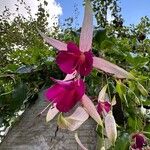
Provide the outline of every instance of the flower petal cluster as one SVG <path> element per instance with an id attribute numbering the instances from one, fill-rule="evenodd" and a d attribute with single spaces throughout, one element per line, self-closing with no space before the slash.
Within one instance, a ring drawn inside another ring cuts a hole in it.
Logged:
<path id="1" fill-rule="evenodd" d="M 56 108 L 60 111 L 63 112 L 67 112 L 73 108 L 76 104 L 77 102 L 81 100 L 82 97 L 85 92 L 85 85 L 82 79 L 81 79 L 66 81 L 57 80 L 53 79 L 56 83 L 53 86 L 49 88 L 45 91 L 45 95 L 46 99 L 54 104 L 56 104 Z"/>

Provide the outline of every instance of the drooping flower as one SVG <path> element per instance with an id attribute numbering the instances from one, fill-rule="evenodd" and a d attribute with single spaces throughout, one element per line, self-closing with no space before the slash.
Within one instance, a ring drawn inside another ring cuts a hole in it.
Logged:
<path id="1" fill-rule="evenodd" d="M 80 75 L 85 76 L 89 74 L 92 70 L 93 59 L 93 55 L 91 51 L 85 52 L 81 52 L 76 44 L 75 44 L 71 42 L 70 41 L 67 45 L 67 51 L 60 51 L 56 59 L 56 61 L 62 71 L 68 74 L 69 74 L 75 71 L 76 69 L 77 71 Z"/>
<path id="2" fill-rule="evenodd" d="M 111 102 L 110 101 L 107 92 L 106 94 L 107 86 L 109 85 L 106 84 L 101 90 L 99 93 L 98 100 L 97 110 L 99 114 L 101 114 L 105 115 L 109 113 L 111 109 L 112 106 L 115 105 L 116 102 L 115 97 L 113 98 Z"/>
<path id="3" fill-rule="evenodd" d="M 49 88 L 45 91 L 45 95 L 46 99 L 56 105 L 56 108 L 61 112 L 67 112 L 73 108 L 76 104 L 77 102 L 81 100 L 82 97 L 85 92 L 85 87 L 84 83 L 82 79 L 74 79 L 66 81 L 56 80 L 52 78 L 53 81 L 57 83 L 53 85 L 53 86 Z"/>
<path id="4" fill-rule="evenodd" d="M 134 143 L 131 145 L 131 148 L 134 150 L 142 150 L 142 147 L 143 149 L 146 144 L 147 144 L 146 137 L 141 133 L 137 133 L 133 135 L 132 134 L 132 139 Z"/>
<path id="5" fill-rule="evenodd" d="M 79 47 L 73 43 L 72 42 L 67 44 L 65 43 L 47 36 L 39 31 L 39 32 L 46 42 L 53 46 L 54 47 L 59 50 L 59 53 L 56 59 L 56 61 L 61 70 L 66 73 L 69 74 L 76 70 L 78 73 L 84 76 L 88 75 L 92 70 L 93 67 L 97 69 L 99 69 L 103 71 L 114 75 L 115 77 L 120 78 L 134 78 L 132 75 L 123 69 L 114 64 L 110 63 L 110 62 L 100 58 L 94 56 L 91 51 L 92 49 L 93 27 L 92 6 L 91 8 L 90 0 L 86 0 L 85 6 L 85 10 L 83 23 L 80 36 Z"/>

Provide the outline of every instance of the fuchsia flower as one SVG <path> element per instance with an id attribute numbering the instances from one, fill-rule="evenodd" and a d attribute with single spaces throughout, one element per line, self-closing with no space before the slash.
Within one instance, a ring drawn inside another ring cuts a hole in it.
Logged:
<path id="1" fill-rule="evenodd" d="M 134 141 L 134 143 L 132 146 L 131 144 L 131 148 L 134 150 L 143 150 L 141 149 L 145 147 L 144 146 L 147 144 L 146 137 L 141 133 L 137 133 L 132 136 L 132 140 Z"/>
<path id="2" fill-rule="evenodd" d="M 45 91 L 45 95 L 46 99 L 54 104 L 56 104 L 56 108 L 61 112 L 67 112 L 75 106 L 77 102 L 81 100 L 82 97 L 85 92 L 85 87 L 84 83 L 82 79 L 74 79 L 67 81 L 56 80 L 52 78 L 53 81 L 57 83 L 53 85 L 53 86 L 49 88 Z"/>
<path id="3" fill-rule="evenodd" d="M 111 103 L 110 103 L 108 95 L 106 92 L 107 88 L 107 83 L 101 90 L 99 93 L 98 100 L 97 110 L 99 114 L 101 114 L 105 115 L 109 113 L 111 109 L 111 106 L 115 105 L 116 101 L 115 103 L 115 99 L 114 97 Z"/>
<path id="4" fill-rule="evenodd" d="M 85 76 L 89 74 L 92 70 L 93 66 L 94 67 L 103 71 L 114 75 L 115 77 L 120 78 L 134 78 L 133 76 L 123 69 L 114 64 L 111 63 L 101 58 L 96 57 L 92 54 L 91 50 L 92 50 L 93 27 L 92 6 L 91 8 L 90 0 L 86 0 L 85 7 L 85 11 L 83 23 L 80 36 L 79 47 L 75 44 L 73 42 L 69 42 L 68 44 L 65 43 L 47 36 L 39 31 L 39 32 L 46 42 L 53 46 L 54 47 L 59 50 L 59 53 L 56 59 L 56 61 L 61 70 L 65 73 L 69 74 L 75 71 L 76 70 L 80 75 Z"/>
<path id="5" fill-rule="evenodd" d="M 90 2 L 90 0 L 85 0 L 85 11 L 83 23 L 80 36 L 79 47 L 75 44 L 72 42 L 68 42 L 68 44 L 65 43 L 47 36 L 41 32 L 39 31 L 40 35 L 44 38 L 44 40 L 59 51 L 58 56 L 57 54 L 56 62 L 60 68 L 63 72 L 68 74 L 66 78 L 62 81 L 52 79 L 57 83 L 45 91 L 45 95 L 46 99 L 54 104 L 54 109 L 50 108 L 48 113 L 47 120 L 50 120 L 54 118 L 54 116 L 59 112 L 57 111 L 63 112 L 67 112 L 74 107 L 77 102 L 81 100 L 82 105 L 83 107 L 88 113 L 98 124 L 102 125 L 102 121 L 99 114 L 96 109 L 94 105 L 87 95 L 85 95 L 85 87 L 84 83 L 82 79 L 79 79 L 81 74 L 81 76 L 86 76 L 91 72 L 93 67 L 94 67 L 103 71 L 114 75 L 115 77 L 120 78 L 133 78 L 133 76 L 123 69 L 114 64 L 111 63 L 101 58 L 95 57 L 92 53 L 92 47 L 93 29 L 93 25 L 92 8 Z M 105 109 L 107 113 L 109 110 L 109 106 L 110 105 L 105 102 L 100 104 L 101 109 Z M 74 77 L 72 72 L 76 72 Z M 72 120 L 72 118 L 67 118 L 67 120 Z M 82 114 L 85 113 L 85 111 L 82 111 Z M 77 79 L 76 77 L 77 74 Z M 77 118 L 76 121 L 78 120 Z"/>
<path id="6" fill-rule="evenodd" d="M 76 69 L 77 71 L 80 75 L 85 76 L 89 74 L 92 70 L 93 59 L 93 55 L 91 51 L 85 52 L 81 52 L 76 44 L 69 42 L 67 45 L 67 51 L 60 51 L 56 59 L 56 61 L 62 71 L 68 74 L 73 73 Z"/>

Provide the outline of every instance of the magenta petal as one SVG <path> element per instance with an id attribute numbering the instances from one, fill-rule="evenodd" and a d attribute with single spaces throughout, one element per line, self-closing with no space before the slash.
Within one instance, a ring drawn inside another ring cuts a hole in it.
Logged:
<path id="1" fill-rule="evenodd" d="M 81 99 L 83 95 L 85 92 L 85 85 L 83 80 L 82 79 L 78 80 L 74 83 L 77 84 L 76 92 L 77 94 L 77 99 Z"/>
<path id="2" fill-rule="evenodd" d="M 75 70 L 78 59 L 79 58 L 74 55 L 70 53 L 66 52 L 60 52 L 57 57 L 56 60 L 56 62 L 61 70 L 65 73 L 70 74 L 74 72 Z"/>
<path id="3" fill-rule="evenodd" d="M 67 48 L 68 52 L 71 52 L 75 54 L 76 55 L 80 55 L 80 51 L 78 47 L 75 43 L 71 42 L 70 41 L 67 45 Z"/>
<path id="4" fill-rule="evenodd" d="M 90 74 L 91 70 L 92 72 L 93 64 L 93 55 L 91 51 L 87 52 L 84 53 L 85 57 L 85 62 L 84 60 L 83 64 L 80 65 L 78 69 L 78 72 L 83 76 L 88 76 L 86 75 Z"/>
<path id="5" fill-rule="evenodd" d="M 85 92 L 85 88 L 83 80 L 76 80 L 78 81 L 74 81 L 74 85 L 75 85 L 74 89 L 71 90 L 65 89 L 66 90 L 62 93 L 61 94 L 59 101 L 58 101 L 56 106 L 58 109 L 59 110 L 62 112 L 67 112 L 73 108 L 76 104 L 77 102 L 81 100 L 82 97 Z"/>
<path id="6" fill-rule="evenodd" d="M 50 101 L 54 103 L 57 102 L 55 100 L 57 99 L 54 99 L 58 96 L 56 95 L 61 95 L 59 94 L 64 92 L 64 88 L 61 86 L 57 84 L 54 85 L 46 90 L 44 94 L 44 95 L 46 99 L 46 100 Z"/>
<path id="7" fill-rule="evenodd" d="M 67 112 L 73 108 L 79 100 L 80 99 L 77 99 L 75 98 L 76 94 L 74 90 L 70 91 L 66 90 L 62 93 L 61 93 L 57 100 L 57 104 L 56 105 L 57 109 L 61 111 L 62 112 Z"/>
<path id="8" fill-rule="evenodd" d="M 108 102 L 107 101 L 103 102 L 100 101 L 98 104 L 97 109 L 100 115 L 103 111 L 106 111 L 108 113 L 111 109 L 111 104 Z"/>
<path id="9" fill-rule="evenodd" d="M 132 145 L 132 148 L 140 148 L 138 149 L 143 148 L 143 146 L 147 143 L 144 135 L 139 133 L 138 133 L 134 135 L 133 134 L 132 139 L 134 139 L 135 140 L 135 144 Z"/>
<path id="10" fill-rule="evenodd" d="M 104 108 L 107 113 L 111 110 L 111 104 L 109 102 L 105 102 Z"/>
<path id="11" fill-rule="evenodd" d="M 144 141 L 143 137 L 139 136 L 137 136 L 136 139 L 136 144 L 137 148 L 142 148 L 144 145 L 145 144 Z"/>
<path id="12" fill-rule="evenodd" d="M 47 90 L 46 89 L 45 96 L 46 98 L 53 103 L 56 103 L 56 107 L 59 111 L 63 112 L 67 112 L 75 106 L 77 102 L 81 100 L 82 97 L 85 92 L 85 86 L 83 80 L 79 79 L 81 80 L 77 80 L 75 81 L 69 82 L 71 88 L 66 87 L 66 84 L 62 84 L 63 80 L 60 85 L 59 82 Z M 66 82 L 65 80 L 64 82 Z"/>

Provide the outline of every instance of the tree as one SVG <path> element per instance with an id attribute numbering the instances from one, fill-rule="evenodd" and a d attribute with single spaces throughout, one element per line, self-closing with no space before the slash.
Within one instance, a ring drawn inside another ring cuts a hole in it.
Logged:
<path id="1" fill-rule="evenodd" d="M 46 123 L 45 118 L 45 114 L 41 116 L 37 116 L 37 115 L 47 104 L 48 103 L 43 103 L 43 100 L 37 100 L 34 105 L 28 108 L 22 116 L 20 121 L 18 121 L 10 131 L 2 143 L 0 147 L 0 149 L 8 149 L 17 150 L 15 149 L 21 150 L 19 149 L 26 150 L 42 150 L 40 149 L 48 150 L 52 149 L 53 150 L 74 150 L 78 149 L 78 146 L 74 138 L 74 133 L 66 130 L 58 129 L 57 126 L 56 120 L 53 121 L 49 123 Z M 91 118 L 90 120 L 83 125 L 79 130 L 78 132 L 84 145 L 88 148 L 91 149 L 95 149 L 96 147 L 96 140 L 97 142 L 95 129 L 96 125 Z"/>

